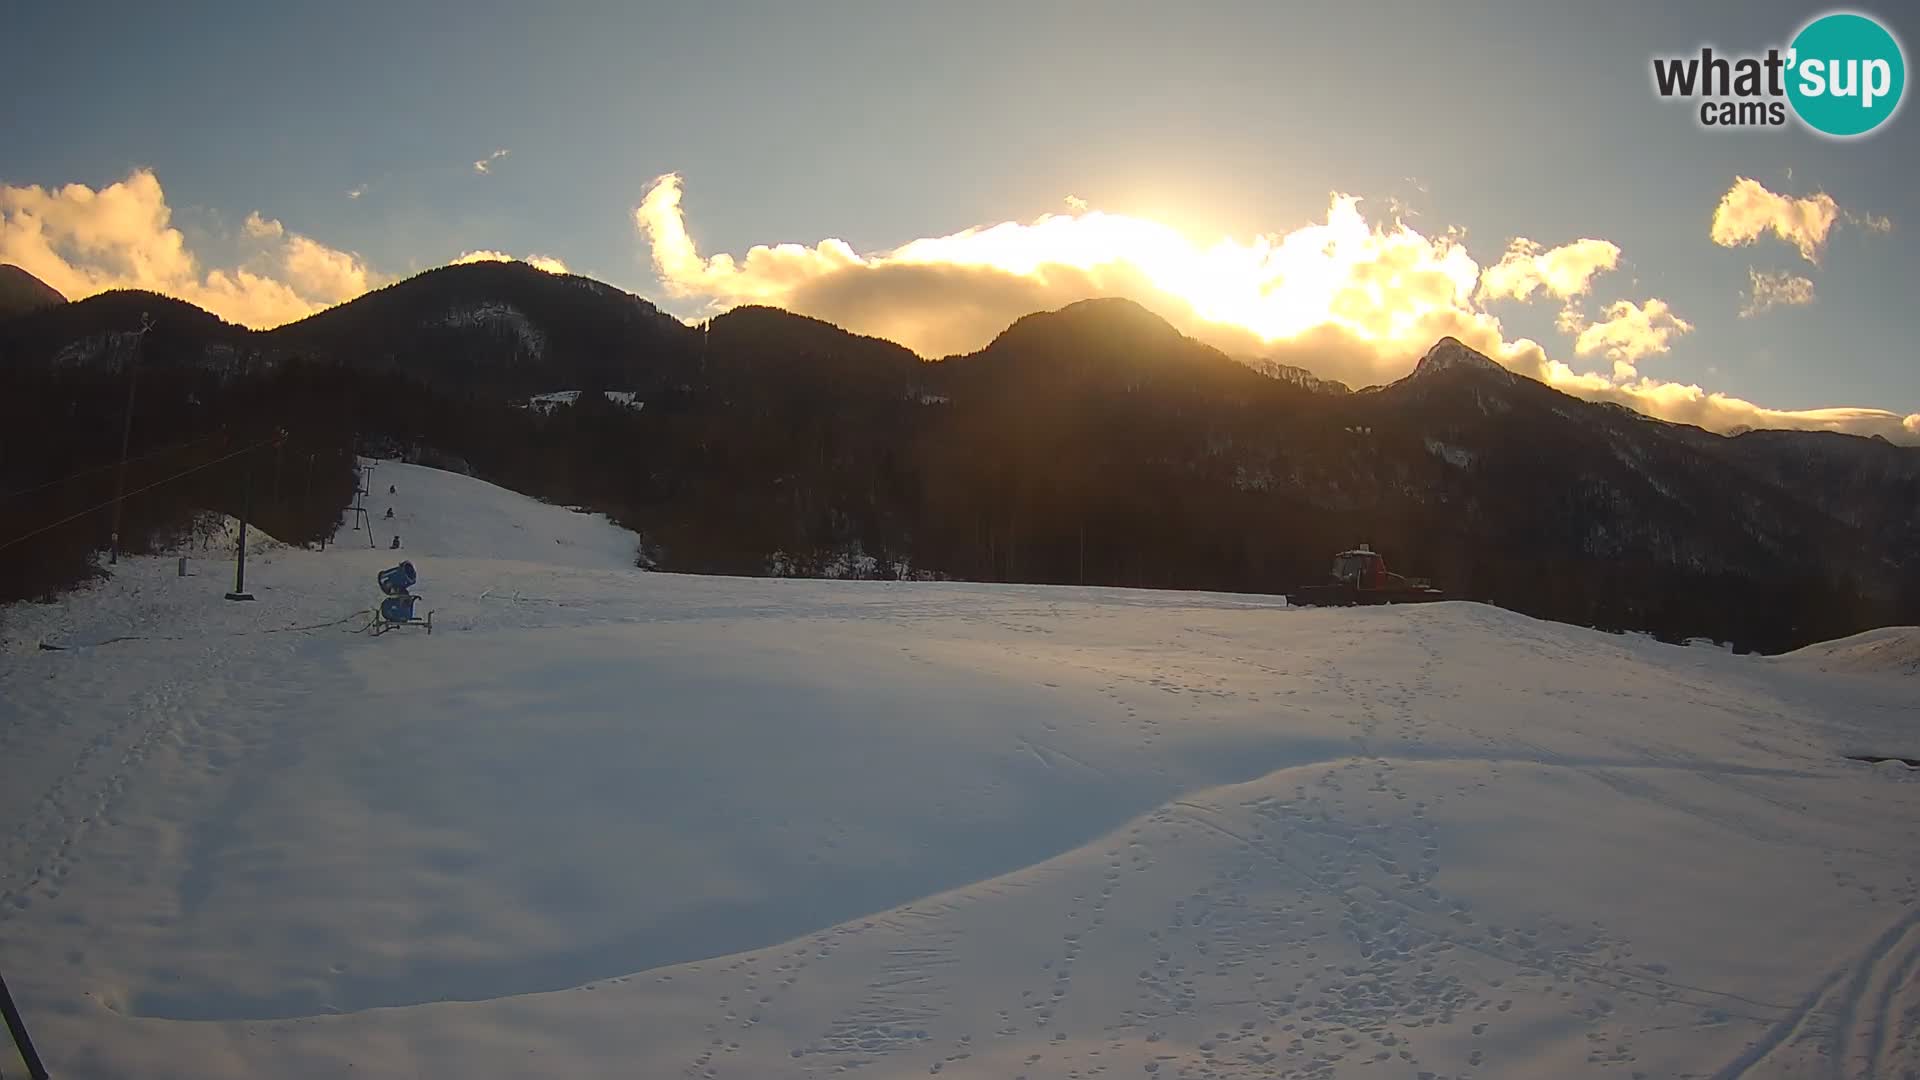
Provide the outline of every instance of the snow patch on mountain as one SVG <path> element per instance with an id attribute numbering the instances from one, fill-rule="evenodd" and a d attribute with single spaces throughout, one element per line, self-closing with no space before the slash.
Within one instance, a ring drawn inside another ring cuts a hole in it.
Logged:
<path id="1" fill-rule="evenodd" d="M 1452 445 L 1429 436 L 1425 438 L 1425 446 L 1429 453 L 1445 461 L 1456 468 L 1468 468 L 1474 463 L 1476 456 L 1472 451 Z"/>
<path id="2" fill-rule="evenodd" d="M 1305 368 L 1265 358 L 1242 359 L 1244 364 L 1259 373 L 1275 380 L 1292 384 L 1316 393 L 1343 395 L 1353 392 L 1346 384 L 1337 380 L 1322 378 Z"/>
<path id="3" fill-rule="evenodd" d="M 541 413 L 550 413 L 556 408 L 564 405 L 569 406 L 576 404 L 583 391 L 577 390 L 562 390 L 535 395 L 515 407 L 528 408 Z M 646 402 L 639 400 L 636 391 L 600 391 L 607 401 L 638 411 L 643 410 Z"/>
<path id="4" fill-rule="evenodd" d="M 457 329 L 480 329 L 513 337 L 517 340 L 520 352 L 528 359 L 539 359 L 545 356 L 548 343 L 545 333 L 515 306 L 502 302 L 487 302 L 448 311 L 442 318 L 441 325 Z"/>
<path id="5" fill-rule="evenodd" d="M 1517 378 L 1506 368 L 1451 336 L 1442 338 L 1419 360 L 1409 378 L 1427 377 L 1446 371 L 1465 369 L 1496 375 L 1507 381 Z"/>

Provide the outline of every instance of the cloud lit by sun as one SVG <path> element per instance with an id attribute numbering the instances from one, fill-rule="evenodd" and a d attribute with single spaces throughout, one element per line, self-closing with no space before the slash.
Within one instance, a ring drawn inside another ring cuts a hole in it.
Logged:
<path id="1" fill-rule="evenodd" d="M 1236 349 L 1333 331 L 1401 358 L 1417 356 L 1444 334 L 1498 326 L 1471 303 L 1481 270 L 1452 237 L 1429 238 L 1398 222 L 1387 228 L 1368 223 L 1355 196 L 1333 195 L 1324 220 L 1280 234 L 1202 244 L 1165 222 L 1088 208 L 1079 200 L 1069 214 L 1046 214 L 1029 223 L 1010 222 L 912 241 L 882 254 L 862 255 L 840 240 L 753 247 L 744 258 L 699 256 L 680 211 L 681 178 L 669 174 L 656 180 L 636 211 L 636 224 L 651 243 L 654 265 L 669 293 L 725 306 L 750 302 L 777 303 L 852 318 L 857 328 L 876 333 L 869 320 L 882 320 L 893 338 L 930 357 L 979 347 L 1020 314 L 1094 295 L 1133 295 L 1197 335 L 1228 342 Z M 886 310 L 858 310 L 861 292 L 886 300 Z M 977 313 L 971 320 L 954 320 L 954 310 Z"/>
<path id="2" fill-rule="evenodd" d="M 850 330 L 891 338 L 930 358 L 977 349 L 1020 315 L 1099 295 L 1135 298 L 1191 335 L 1235 355 L 1275 357 L 1357 386 L 1399 378 L 1440 336 L 1455 336 L 1515 370 L 1579 397 L 1618 402 L 1658 417 L 1724 430 L 1745 426 L 1847 430 L 1913 441 L 1920 418 L 1866 407 L 1779 411 L 1697 386 L 1648 377 L 1640 369 L 1694 328 L 1659 297 L 1613 299 L 1591 319 L 1581 307 L 1599 276 L 1617 267 L 1621 249 L 1604 239 L 1582 238 L 1552 249 L 1520 236 L 1484 269 L 1453 230 L 1427 235 L 1401 221 L 1369 222 L 1355 196 L 1333 194 L 1323 219 L 1279 233 L 1201 243 L 1163 221 L 1101 211 L 1074 197 L 1069 211 L 914 240 L 880 253 L 862 254 L 838 239 L 751 247 L 743 257 L 700 254 L 684 221 L 681 177 L 670 173 L 654 180 L 633 215 L 666 292 L 716 310 L 744 303 L 772 304 L 834 321 Z M 1574 355 L 1611 361 L 1609 371 L 1579 371 L 1527 337 L 1510 337 L 1490 304 L 1550 299 L 1564 303 L 1556 323 L 1572 340 Z"/>
<path id="3" fill-rule="evenodd" d="M 518 259 L 506 253 L 489 249 L 467 251 L 453 259 L 449 265 L 460 265 L 481 262 L 522 262 L 549 273 L 560 274 L 568 274 L 569 270 L 563 261 L 554 256 L 531 254 L 522 259 Z"/>
<path id="4" fill-rule="evenodd" d="M 125 179 L 96 189 L 79 183 L 56 187 L 0 185 L 0 263 L 16 264 L 70 298 L 77 299 L 110 289 L 147 289 L 188 300 L 225 319 L 257 329 L 281 325 L 353 298 L 394 279 L 371 268 L 358 254 L 330 247 L 256 211 L 247 214 L 239 233 L 245 242 L 244 258 L 226 267 L 208 267 L 187 244 L 184 233 L 172 224 L 173 211 L 153 170 L 136 168 Z"/>
<path id="5" fill-rule="evenodd" d="M 1655 416 L 1724 431 L 1743 426 L 1822 428 L 1920 442 L 1920 417 L 1869 408 L 1774 410 L 1699 386 L 1659 379 L 1660 362 L 1676 347 L 1702 348 L 1693 315 L 1656 296 L 1595 295 L 1597 286 L 1614 284 L 1624 253 L 1611 241 L 1589 236 L 1550 245 L 1518 236 L 1476 258 L 1457 229 L 1417 230 L 1398 214 L 1370 220 L 1359 198 L 1334 193 L 1319 218 L 1267 234 L 1202 239 L 1153 217 L 1107 212 L 1071 196 L 1064 211 L 911 240 L 885 251 L 862 253 L 843 241 L 753 246 L 743 255 L 701 255 L 684 219 L 681 177 L 670 173 L 653 181 L 632 215 L 662 288 L 685 311 L 764 303 L 827 319 L 849 329 L 895 340 L 930 358 L 974 350 L 1022 316 L 1099 295 L 1133 298 L 1192 335 L 1236 356 L 1273 358 L 1358 387 L 1399 378 L 1438 338 L 1451 335 L 1527 376 L 1581 397 L 1618 402 Z M 263 329 L 300 318 L 394 280 L 351 251 L 336 249 L 257 211 L 226 235 L 237 255 L 213 266 L 189 247 L 156 176 L 143 168 L 104 188 L 0 185 L 0 255 L 75 299 L 113 288 L 145 288 L 184 298 L 232 321 Z M 1872 235 L 1892 228 L 1888 220 L 1844 208 L 1827 195 L 1784 196 L 1739 177 L 1716 208 L 1700 242 L 1741 248 L 1777 236 L 1817 274 L 1829 234 L 1844 225 Z M 1810 276 L 1748 267 L 1741 315 L 1780 318 L 1813 302 L 1816 287 Z M 1542 302 L 1556 305 L 1557 351 L 1509 331 L 1500 314 Z M 529 254 L 519 259 L 551 273 L 568 272 L 560 258 Z M 461 254 L 457 262 L 515 258 L 499 250 Z"/>

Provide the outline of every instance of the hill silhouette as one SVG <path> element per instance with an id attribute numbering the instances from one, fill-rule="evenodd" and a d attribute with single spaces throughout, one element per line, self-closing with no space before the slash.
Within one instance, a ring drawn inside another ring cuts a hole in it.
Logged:
<path id="1" fill-rule="evenodd" d="M 1405 379 L 1353 393 L 1282 365 L 1250 366 L 1191 339 L 1129 300 L 1092 300 L 1021 318 L 980 351 L 926 362 L 900 346 L 777 309 L 745 306 L 692 327 L 609 285 L 504 262 L 436 269 L 286 327 L 254 333 L 153 294 L 110 293 L 0 323 L 0 364 L 22 378 L 111 370 L 143 312 L 153 318 L 142 368 L 221 383 L 299 379 L 326 385 L 332 424 L 368 449 L 442 461 L 546 499 L 602 508 L 646 536 L 645 562 L 669 569 L 739 573 L 850 573 L 1280 592 L 1321 577 L 1332 551 L 1369 541 L 1404 572 L 1432 578 L 1456 594 L 1570 622 L 1778 649 L 1920 616 L 1920 449 L 1822 432 L 1750 432 L 1731 438 L 1575 398 L 1508 371 L 1454 339 L 1441 340 Z M 529 395 L 560 390 L 631 392 L 637 409 L 589 393 L 550 413 L 524 408 Z M 20 392 L 57 395 L 57 381 Z"/>
<path id="2" fill-rule="evenodd" d="M 62 294 L 19 266 L 11 264 L 0 264 L 0 321 L 24 313 L 64 303 L 66 299 Z"/>

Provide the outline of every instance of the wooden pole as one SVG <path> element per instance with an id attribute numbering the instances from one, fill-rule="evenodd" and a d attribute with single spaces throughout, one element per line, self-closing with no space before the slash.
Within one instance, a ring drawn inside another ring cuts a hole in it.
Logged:
<path id="1" fill-rule="evenodd" d="M 136 396 L 138 371 L 144 337 L 152 325 L 150 316 L 143 312 L 141 324 L 130 352 L 128 363 L 128 394 L 123 424 L 122 439 L 112 511 L 112 521 L 110 534 L 109 565 L 117 565 L 126 475 L 127 457 Z"/>
<path id="2" fill-rule="evenodd" d="M 5 983 L 4 978 L 0 978 L 0 1015 L 3 1015 L 7 1027 L 32 1080 L 48 1080 L 49 1076 L 30 1039 L 23 1019 Z"/>
<path id="3" fill-rule="evenodd" d="M 231 601 L 250 601 L 255 598 L 245 590 L 244 577 L 248 520 L 251 508 L 251 463 L 245 466 L 243 477 L 243 495 L 242 514 L 239 520 L 238 541 L 236 552 L 236 575 L 234 589 L 224 597 Z"/>

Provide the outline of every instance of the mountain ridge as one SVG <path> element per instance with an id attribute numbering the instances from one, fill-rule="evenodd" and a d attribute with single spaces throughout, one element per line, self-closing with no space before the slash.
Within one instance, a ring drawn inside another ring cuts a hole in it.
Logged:
<path id="1" fill-rule="evenodd" d="M 0 359 L 18 362 L 58 358 L 67 364 L 106 360 L 105 336 L 137 328 L 141 305 L 177 314 L 176 323 L 202 322 L 214 363 L 245 353 L 264 363 L 341 347 L 368 351 L 340 329 L 360 320 L 394 331 L 390 311 L 425 296 L 440 304 L 441 329 L 517 339 L 520 361 L 537 360 L 552 336 L 543 324 L 593 326 L 587 335 L 562 330 L 562 337 L 615 340 L 622 333 L 636 334 L 656 349 L 671 338 L 687 348 L 702 328 L 737 312 L 776 312 L 819 344 L 831 336 L 910 351 L 886 338 L 852 333 L 828 321 L 766 305 L 744 305 L 708 319 L 684 322 L 637 295 L 583 275 L 553 273 L 516 261 L 490 261 L 435 267 L 283 326 L 258 331 L 230 324 L 186 301 L 140 290 L 112 290 L 82 299 L 18 311 L 20 318 L 0 334 Z M 930 365 L 991 352 L 1004 339 L 1021 340 L 1033 326 L 1081 324 L 1112 335 L 1109 344 L 1125 349 L 1190 339 L 1137 301 L 1100 296 L 1020 317 L 975 352 L 922 360 Z M 1439 339 L 1398 382 L 1463 366 L 1513 379 L 1528 379 L 1449 335 Z M 1324 395 L 1337 396 L 1358 392 L 1341 382 L 1320 377 L 1309 368 L 1260 357 L 1231 357 L 1206 348 L 1270 379 Z M 554 371 L 546 386 L 520 385 L 533 371 L 506 377 L 515 391 L 535 392 L 582 380 L 620 379 L 619 367 L 583 363 Z M 548 296 L 573 294 L 574 303 L 558 305 L 577 317 L 529 317 L 511 297 L 545 292 Z M 404 327 L 407 343 L 375 351 L 393 355 L 419 346 L 421 326 Z M 1797 429 L 1744 427 L 1713 435 L 1733 439 L 1753 430 L 1804 433 Z M 1652 421 L 1666 422 L 1619 403 L 1589 401 Z M 58 320 L 47 319 L 46 307 L 69 308 Z M 21 270 L 18 274 L 57 298 L 58 294 Z M 483 383 L 501 372 L 482 372 Z M 507 360 L 494 368 L 523 366 Z M 1050 314 L 1058 320 L 1030 321 Z M 469 298 L 464 310 L 454 299 Z"/>
<path id="2" fill-rule="evenodd" d="M 835 566 L 904 567 L 955 578 L 1280 592 L 1319 578 L 1329 552 L 1371 541 L 1400 568 L 1464 595 L 1554 619 L 1779 648 L 1893 621 L 1920 621 L 1920 449 L 1833 433 L 1755 432 L 1729 437 L 1577 398 L 1508 370 L 1454 338 L 1440 339 L 1403 379 L 1353 393 L 1240 361 L 1189 337 L 1131 300 L 1099 299 L 1022 317 L 979 351 L 936 360 L 781 309 L 747 306 L 690 326 L 611 286 L 509 263 L 436 269 L 284 328 L 253 332 L 153 294 L 112 293 L 0 323 L 0 369 L 24 380 L 115 366 L 141 313 L 155 316 L 141 356 L 144 367 L 244 380 L 277 374 L 328 379 L 361 443 L 464 460 L 477 475 L 544 498 L 603 509 L 644 535 L 649 566 L 726 573 L 825 573 Z M 529 411 L 531 395 L 580 390 L 568 406 Z M 612 391 L 645 407 L 619 409 L 595 391 Z"/>
<path id="3" fill-rule="evenodd" d="M 23 268 L 14 264 L 0 262 L 0 321 L 13 316 L 69 302 L 64 295 Z"/>

